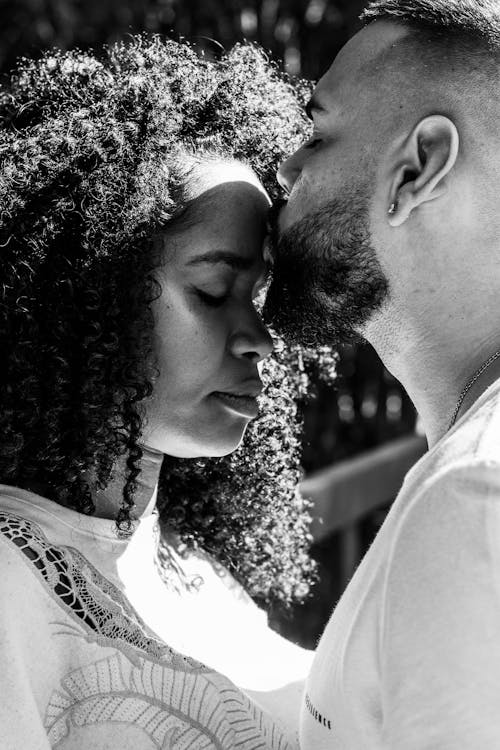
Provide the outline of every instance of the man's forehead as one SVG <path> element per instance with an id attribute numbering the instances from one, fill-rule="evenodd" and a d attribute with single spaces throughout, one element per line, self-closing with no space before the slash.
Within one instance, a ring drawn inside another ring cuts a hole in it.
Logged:
<path id="1" fill-rule="evenodd" d="M 342 48 L 329 69 L 317 84 L 313 99 L 321 106 L 328 108 L 329 100 L 339 88 L 345 85 L 357 85 L 362 84 L 364 78 L 371 78 L 369 74 L 375 72 L 370 69 L 371 62 L 375 66 L 378 59 L 388 52 L 410 33 L 409 27 L 401 23 L 386 21 L 375 21 L 362 29 Z"/>

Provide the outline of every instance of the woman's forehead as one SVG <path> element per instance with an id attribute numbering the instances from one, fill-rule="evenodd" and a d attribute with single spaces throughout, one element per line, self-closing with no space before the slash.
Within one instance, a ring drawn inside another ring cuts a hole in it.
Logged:
<path id="1" fill-rule="evenodd" d="M 266 224 L 269 208 L 266 195 L 253 182 L 243 181 L 233 181 L 229 182 L 220 182 L 203 191 L 186 206 L 183 220 L 178 230 L 191 241 L 219 243 L 221 238 L 230 244 L 254 245 L 256 242 L 260 244 L 266 231 Z"/>
<path id="2" fill-rule="evenodd" d="M 235 261 L 233 267 L 242 270 L 253 265 L 262 258 L 262 246 L 266 233 L 268 205 L 261 192 L 247 183 L 223 183 L 202 193 L 188 205 L 182 223 L 165 232 L 163 245 L 168 254 L 167 258 L 184 266 L 189 265 L 193 267 L 208 268 L 208 264 L 202 266 L 193 261 L 209 253 L 220 260 L 223 256 L 239 258 L 240 262 Z"/>
<path id="3" fill-rule="evenodd" d="M 255 174 L 247 165 L 236 161 L 214 161 L 210 160 L 196 165 L 191 171 L 186 184 L 186 193 L 188 200 L 194 201 L 202 196 L 208 197 L 213 194 L 217 194 L 232 191 L 246 192 L 261 196 L 267 203 L 271 203 L 264 188 Z"/>

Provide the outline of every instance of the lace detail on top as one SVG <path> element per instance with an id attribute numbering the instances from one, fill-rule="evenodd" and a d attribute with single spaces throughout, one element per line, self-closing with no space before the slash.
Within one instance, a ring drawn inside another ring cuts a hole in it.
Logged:
<path id="1" fill-rule="evenodd" d="M 181 661 L 184 669 L 189 665 L 198 671 L 203 668 L 199 663 L 178 654 L 158 639 L 145 633 L 146 627 L 120 590 L 110 582 L 75 548 L 64 546 L 59 547 L 51 545 L 38 525 L 12 513 L 0 512 L 0 532 L 19 548 L 39 572 L 53 594 L 98 636 L 111 641 L 118 641 L 133 646 L 156 660 L 166 656 Z"/>
<path id="2" fill-rule="evenodd" d="M 225 677 L 174 651 L 158 639 L 145 633 L 146 627 L 118 588 L 111 583 L 74 547 L 51 545 L 38 525 L 15 514 L 0 511 L 0 533 L 13 544 L 34 568 L 50 593 L 66 611 L 85 626 L 85 640 L 112 647 L 115 651 L 94 662 L 84 663 L 62 676 L 59 687 L 53 689 L 45 709 L 44 723 L 50 745 L 55 750 L 80 750 L 84 748 L 135 747 L 139 750 L 236 750 L 291 750 L 290 745 L 276 724 Z M 58 631 L 56 635 L 82 636 L 80 627 L 77 632 L 65 623 L 67 629 Z"/>

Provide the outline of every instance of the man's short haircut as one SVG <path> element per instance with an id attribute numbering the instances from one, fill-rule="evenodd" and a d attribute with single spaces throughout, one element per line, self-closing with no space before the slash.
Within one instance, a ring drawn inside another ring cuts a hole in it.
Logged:
<path id="1" fill-rule="evenodd" d="M 463 54 L 488 52 L 492 56 L 500 56 L 500 0 L 372 0 L 362 14 L 361 19 L 366 25 L 377 20 L 395 21 L 402 23 L 419 32 L 423 32 L 435 42 L 440 40 L 448 46 L 455 43 L 460 44 Z"/>

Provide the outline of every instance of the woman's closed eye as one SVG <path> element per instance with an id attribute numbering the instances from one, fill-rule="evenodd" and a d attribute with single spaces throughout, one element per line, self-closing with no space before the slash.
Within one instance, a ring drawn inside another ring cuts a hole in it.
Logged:
<path id="1" fill-rule="evenodd" d="M 226 293 L 222 295 L 216 295 L 210 294 L 200 289 L 195 289 L 196 294 L 203 303 L 211 307 L 220 307 L 226 302 L 230 295 Z"/>
<path id="2" fill-rule="evenodd" d="M 312 137 L 311 139 L 304 144 L 304 148 L 308 149 L 312 149 L 316 147 L 321 143 L 321 139 L 317 137 Z"/>

